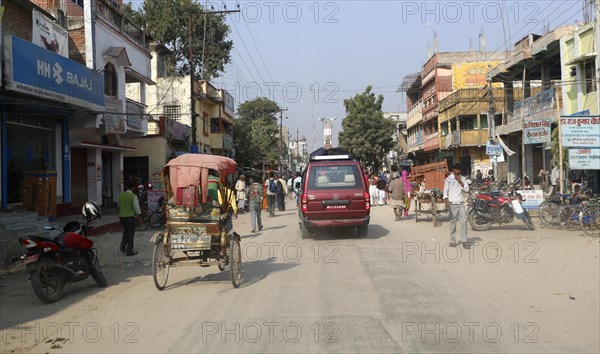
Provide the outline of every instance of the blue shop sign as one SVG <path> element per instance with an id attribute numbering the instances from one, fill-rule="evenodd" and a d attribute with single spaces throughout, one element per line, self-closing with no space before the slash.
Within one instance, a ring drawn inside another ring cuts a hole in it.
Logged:
<path id="1" fill-rule="evenodd" d="M 5 54 L 7 89 L 51 100 L 70 104 L 98 111 L 103 111 L 105 106 L 104 95 L 104 83 L 103 76 L 72 60 L 49 51 L 13 35 L 6 38 Z"/>

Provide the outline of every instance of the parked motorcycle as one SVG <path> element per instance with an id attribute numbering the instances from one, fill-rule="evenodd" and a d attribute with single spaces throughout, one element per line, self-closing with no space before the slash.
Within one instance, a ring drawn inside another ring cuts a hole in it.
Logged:
<path id="1" fill-rule="evenodd" d="M 30 274 L 30 278 L 34 292 L 42 301 L 49 303 L 59 300 L 63 294 L 64 287 L 67 283 L 85 280 L 91 275 L 97 284 L 102 287 L 107 286 L 107 282 L 102 270 L 93 241 L 87 238 L 86 231 L 90 228 L 89 223 L 102 216 L 100 208 L 95 202 L 86 202 L 81 210 L 84 217 L 84 223 L 71 222 L 64 226 L 61 234 L 54 238 L 49 238 L 37 236 L 22 237 L 19 241 L 27 250 L 26 254 L 12 260 L 16 261 L 22 261 Z M 47 225 L 44 229 L 49 231 L 56 229 Z"/>
<path id="2" fill-rule="evenodd" d="M 472 228 L 477 231 L 485 231 L 489 229 L 493 223 L 503 224 L 512 222 L 515 217 L 523 221 L 529 230 L 535 230 L 535 226 L 527 210 L 522 207 L 522 196 L 514 190 L 506 192 L 481 193 L 474 196 L 473 202 L 470 206 L 467 213 L 467 217 Z"/>

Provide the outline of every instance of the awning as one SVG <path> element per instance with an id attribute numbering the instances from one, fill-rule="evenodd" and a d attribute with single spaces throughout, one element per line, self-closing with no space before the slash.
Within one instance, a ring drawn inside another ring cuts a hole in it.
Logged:
<path id="1" fill-rule="evenodd" d="M 98 143 L 86 142 L 82 141 L 80 142 L 76 142 L 72 144 L 72 147 L 84 147 L 99 148 L 103 150 L 110 151 L 136 151 L 136 149 L 132 147 L 123 146 L 115 145 L 102 144 Z"/>
<path id="2" fill-rule="evenodd" d="M 139 73 L 131 68 L 132 67 L 125 67 L 125 71 L 126 75 L 135 79 L 139 82 L 143 82 L 149 85 L 156 85 L 156 82 L 155 82 L 149 78 L 144 76 L 143 74 Z"/>
<path id="3" fill-rule="evenodd" d="M 503 141 L 498 134 L 496 134 L 496 138 L 497 138 L 499 143 L 502 147 L 505 152 L 510 156 L 514 155 L 515 153 L 515 152 L 511 150 L 505 145 Z"/>
<path id="4" fill-rule="evenodd" d="M 124 67 L 132 65 L 128 57 L 127 51 L 126 51 L 125 47 L 110 47 L 103 53 L 103 57 L 107 58 L 111 58 L 115 60 L 116 64 L 120 66 L 124 66 Z"/>

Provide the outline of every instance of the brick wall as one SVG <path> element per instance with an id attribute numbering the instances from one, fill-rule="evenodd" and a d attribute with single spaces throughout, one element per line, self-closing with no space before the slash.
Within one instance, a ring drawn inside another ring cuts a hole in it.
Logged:
<path id="1" fill-rule="evenodd" d="M 69 58 L 85 66 L 85 35 L 83 27 L 79 28 L 73 28 L 69 25 L 69 32 L 68 30 L 69 38 Z"/>
<path id="2" fill-rule="evenodd" d="M 2 25 L 3 35 L 9 34 L 13 34 L 25 40 L 30 41 L 32 40 L 32 15 L 31 10 L 27 10 L 20 7 L 9 1 L 10 2 L 3 2 L 3 6 L 5 7 L 5 12 L 3 16 Z"/>

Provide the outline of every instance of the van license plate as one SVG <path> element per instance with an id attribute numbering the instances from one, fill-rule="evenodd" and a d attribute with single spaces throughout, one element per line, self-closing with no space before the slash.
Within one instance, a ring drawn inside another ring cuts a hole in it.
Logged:
<path id="1" fill-rule="evenodd" d="M 328 205 L 327 207 L 326 205 L 326 210 L 345 210 L 347 208 L 346 205 Z"/>

